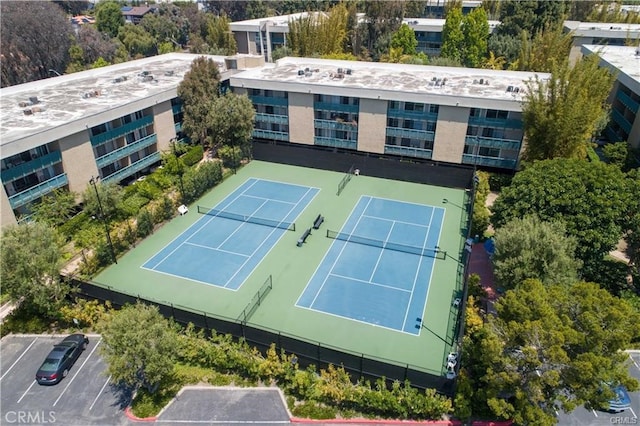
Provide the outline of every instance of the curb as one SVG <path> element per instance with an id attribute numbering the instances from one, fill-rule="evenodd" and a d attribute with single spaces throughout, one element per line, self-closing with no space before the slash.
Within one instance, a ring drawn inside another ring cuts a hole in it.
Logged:
<path id="1" fill-rule="evenodd" d="M 155 417 L 140 418 L 136 416 L 132 413 L 131 408 L 129 405 L 124 411 L 127 418 L 135 422 L 155 422 L 158 418 L 154 416 Z"/>
<path id="2" fill-rule="evenodd" d="M 329 424 L 356 424 L 379 425 L 431 425 L 454 426 L 461 426 L 462 422 L 457 420 L 453 421 L 447 420 L 432 421 L 434 420 L 421 421 L 399 420 L 382 420 L 360 419 L 323 419 L 325 420 L 299 418 L 295 417 L 290 418 L 291 423 L 306 423 Z"/>

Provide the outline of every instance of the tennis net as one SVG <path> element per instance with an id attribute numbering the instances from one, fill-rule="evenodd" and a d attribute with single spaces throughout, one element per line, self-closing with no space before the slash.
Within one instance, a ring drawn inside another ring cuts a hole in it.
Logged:
<path id="1" fill-rule="evenodd" d="M 427 248 L 379 240 L 369 238 L 351 234 L 327 230 L 327 237 L 333 239 L 356 243 L 391 250 L 440 259 L 444 260 L 446 257 L 446 252 L 436 248 Z"/>
<path id="2" fill-rule="evenodd" d="M 254 216 L 248 216 L 202 206 L 198 205 L 197 208 L 198 213 L 213 216 L 261 225 L 270 227 L 295 231 L 295 223 L 262 218 Z"/>

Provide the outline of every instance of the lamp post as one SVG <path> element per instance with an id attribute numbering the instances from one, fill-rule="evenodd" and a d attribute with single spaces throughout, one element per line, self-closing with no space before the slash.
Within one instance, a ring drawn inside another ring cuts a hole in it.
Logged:
<path id="1" fill-rule="evenodd" d="M 99 179 L 92 176 L 89 182 L 94 188 L 98 204 L 99 213 L 99 217 L 102 221 L 104 225 L 105 229 L 107 243 L 109 247 L 112 258 L 114 263 L 117 264 L 117 260 L 114 249 L 112 241 L 110 235 L 108 223 L 107 219 L 105 216 L 97 187 L 97 180 Z"/>
<path id="2" fill-rule="evenodd" d="M 181 195 L 181 202 L 184 198 L 183 174 L 183 172 L 182 163 L 179 161 L 177 153 L 176 145 L 177 139 L 172 137 L 171 142 L 173 151 L 176 162 L 179 180 Z"/>

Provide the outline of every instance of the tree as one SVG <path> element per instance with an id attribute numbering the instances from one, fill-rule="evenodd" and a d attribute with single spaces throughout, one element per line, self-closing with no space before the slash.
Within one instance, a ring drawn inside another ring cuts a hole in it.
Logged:
<path id="1" fill-rule="evenodd" d="M 404 1 L 392 0 L 390 1 L 370 1 L 364 2 L 364 12 L 367 20 L 362 25 L 364 32 L 363 45 L 375 61 L 383 54 L 388 52 L 392 34 L 399 28 L 402 22 Z M 354 53 L 359 55 L 363 53 L 362 49 Z"/>
<path id="2" fill-rule="evenodd" d="M 124 190 L 117 183 L 96 183 L 95 187 L 89 184 L 83 193 L 82 197 L 86 214 L 97 219 L 101 219 L 100 206 L 105 217 L 104 220 L 114 219 L 119 217 L 124 197 Z M 99 197 L 95 194 L 97 189 Z"/>
<path id="3" fill-rule="evenodd" d="M 473 209 L 471 225 L 471 235 L 483 235 L 487 229 L 490 223 L 490 212 L 486 206 L 487 198 L 490 192 L 489 179 L 488 173 L 480 171 L 476 171 L 474 179 L 478 178 L 475 184 Z"/>
<path id="4" fill-rule="evenodd" d="M 231 21 L 225 15 L 217 17 L 210 16 L 207 21 L 207 34 L 205 39 L 211 51 L 218 52 L 224 55 L 234 55 L 237 51 L 237 45 L 229 26 Z"/>
<path id="5" fill-rule="evenodd" d="M 418 42 L 416 38 L 414 30 L 405 23 L 403 23 L 397 31 L 393 35 L 391 41 L 390 47 L 393 49 L 401 49 L 402 54 L 407 55 L 415 55 Z"/>
<path id="6" fill-rule="evenodd" d="M 119 3 L 115 1 L 110 0 L 106 1 L 102 1 L 96 4 L 95 8 L 96 26 L 98 30 L 105 33 L 110 37 L 115 37 L 118 35 L 120 27 L 125 24 L 124 17 L 122 14 Z"/>
<path id="7" fill-rule="evenodd" d="M 220 74 L 217 64 L 212 59 L 203 57 L 197 57 L 193 62 L 190 69 L 185 75 L 177 90 L 178 95 L 184 102 L 184 111 L 183 130 L 191 140 L 199 142 L 205 147 L 210 144 L 209 129 L 206 118 L 209 112 L 211 102 L 219 96 Z"/>
<path id="8" fill-rule="evenodd" d="M 118 38 L 124 46 L 130 57 L 137 58 L 151 56 L 155 55 L 157 52 L 157 44 L 155 39 L 142 26 L 136 25 L 125 25 L 119 28 Z"/>
<path id="9" fill-rule="evenodd" d="M 526 216 L 522 218 L 514 218 L 495 231 L 495 253 L 493 257 L 494 271 L 498 283 L 503 287 L 508 289 L 516 287 L 528 278 L 536 279 L 546 285 L 553 284 L 561 284 L 568 285 L 577 281 L 579 268 L 581 264 L 574 256 L 576 245 L 575 238 L 567 237 L 564 224 L 556 222 L 544 222 L 535 216 Z"/>
<path id="10" fill-rule="evenodd" d="M 63 250 L 63 241 L 55 229 L 44 223 L 33 222 L 22 225 L 8 227 L 3 230 L 2 237 L 1 264 L 0 268 L 3 293 L 8 294 L 11 300 L 30 313 L 51 318 L 55 317 L 70 291 L 68 284 L 60 279 Z"/>
<path id="11" fill-rule="evenodd" d="M 440 55 L 442 57 L 458 61 L 462 61 L 462 55 L 465 41 L 462 29 L 463 16 L 461 8 L 456 7 L 450 10 L 447 14 L 446 20 L 442 32 L 442 43 Z"/>
<path id="12" fill-rule="evenodd" d="M 494 32 L 489 36 L 487 44 L 489 52 L 493 52 L 496 57 L 504 57 L 507 65 L 511 64 L 517 60 L 521 49 L 521 38 L 515 37 L 508 35 L 501 35 Z"/>
<path id="13" fill-rule="evenodd" d="M 566 2 L 538 0 L 504 0 L 500 7 L 500 24 L 496 29 L 497 33 L 517 37 L 524 31 L 530 34 L 535 34 L 547 28 L 555 27 L 555 25 L 562 22 L 566 8 Z"/>
<path id="14" fill-rule="evenodd" d="M 629 266 L 635 275 L 640 275 L 640 169 L 634 169 L 628 173 L 628 185 L 630 196 L 630 201 L 627 207 L 626 214 L 624 220 L 626 232 L 624 237 L 626 244 L 626 253 L 629 259 Z M 636 285 L 640 290 L 640 281 Z"/>
<path id="15" fill-rule="evenodd" d="M 509 68 L 513 70 L 547 72 L 552 72 L 559 67 L 564 65 L 568 60 L 573 38 L 573 34 L 564 32 L 563 23 L 559 23 L 554 27 L 545 29 L 536 33 L 531 41 L 527 32 L 522 33 L 520 39 L 520 49 L 517 60 L 511 63 Z"/>
<path id="16" fill-rule="evenodd" d="M 33 217 L 37 222 L 46 223 L 50 225 L 57 226 L 61 225 L 71 218 L 74 212 L 76 205 L 76 194 L 64 189 L 57 189 L 52 192 L 44 196 L 38 203 L 33 206 Z"/>
<path id="17" fill-rule="evenodd" d="M 340 4 L 335 6 L 326 14 L 310 14 L 291 21 L 289 24 L 289 32 L 287 36 L 288 46 L 295 56 L 310 56 L 343 53 L 347 37 L 347 31 L 348 13 L 347 9 L 344 5 Z"/>
<path id="18" fill-rule="evenodd" d="M 101 350 L 107 364 L 109 373 L 115 382 L 121 383 L 135 390 L 142 388 L 153 394 L 158 390 L 161 381 L 171 375 L 176 357 L 178 344 L 178 334 L 175 325 L 161 315 L 157 307 L 137 303 L 136 305 L 128 305 L 111 315 L 100 323 L 99 327 L 104 343 Z"/>
<path id="19" fill-rule="evenodd" d="M 629 193 L 625 175 L 617 168 L 602 162 L 591 163 L 582 160 L 560 159 L 540 161 L 534 163 L 515 175 L 510 186 L 504 188 L 492 208 L 491 222 L 496 229 L 500 228 L 513 219 L 535 214 L 543 221 L 558 221 L 564 223 L 568 235 L 576 238 L 577 242 L 576 256 L 587 266 L 600 261 L 604 255 L 614 248 L 622 235 L 624 215 L 629 205 Z"/>
<path id="20" fill-rule="evenodd" d="M 2 87 L 20 84 L 49 77 L 51 70 L 61 73 L 65 70 L 69 61 L 69 48 L 71 44 L 73 31 L 69 21 L 60 7 L 52 2 L 34 2 L 26 4 L 19 1 L 1 1 L 0 6 L 0 49 L 2 53 L 1 79 L 0 83 Z"/>
<path id="21" fill-rule="evenodd" d="M 585 158 L 587 149 L 592 139 L 604 126 L 608 119 L 608 106 L 606 99 L 611 90 L 615 77 L 608 69 L 598 67 L 599 58 L 595 55 L 590 55 L 571 67 L 566 60 L 562 65 L 554 67 L 551 77 L 546 81 L 537 77 L 528 82 L 522 112 L 525 138 L 527 142 L 523 158 L 528 161 L 560 157 L 573 158 Z"/>
<path id="22" fill-rule="evenodd" d="M 496 57 L 493 51 L 490 51 L 488 56 L 483 65 L 484 68 L 494 70 L 503 70 L 506 64 L 506 60 L 505 57 L 501 56 Z"/>
<path id="23" fill-rule="evenodd" d="M 482 7 L 478 7 L 464 17 L 462 22 L 461 29 L 463 37 L 463 62 L 466 66 L 475 68 L 479 67 L 483 64 L 487 54 L 487 43 L 489 35 L 489 25 L 486 11 Z"/>
<path id="24" fill-rule="evenodd" d="M 237 95 L 232 93 L 229 93 L 214 100 L 211 106 L 207 119 L 211 134 L 213 146 L 219 147 L 225 145 L 238 148 L 246 155 L 250 155 L 251 138 L 254 127 L 255 112 L 252 103 L 246 95 Z"/>

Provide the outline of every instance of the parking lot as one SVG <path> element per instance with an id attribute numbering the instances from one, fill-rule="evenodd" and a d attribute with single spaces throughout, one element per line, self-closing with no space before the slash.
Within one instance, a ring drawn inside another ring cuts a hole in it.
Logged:
<path id="1" fill-rule="evenodd" d="M 2 413 L 0 424 L 4 425 L 17 424 L 103 425 L 126 425 L 131 423 L 124 414 L 124 409 L 129 401 L 128 395 L 111 385 L 109 378 L 106 374 L 106 365 L 99 355 L 100 337 L 89 335 L 89 346 L 80 356 L 65 378 L 55 386 L 41 386 L 36 383 L 34 375 L 54 344 L 62 340 L 64 336 L 10 336 L 3 337 L 0 347 L 0 389 Z"/>
<path id="2" fill-rule="evenodd" d="M 640 420 L 637 415 L 640 415 L 640 391 L 629 392 L 632 404 L 631 409 L 628 409 L 621 413 L 610 413 L 602 411 L 592 410 L 588 410 L 583 407 L 579 407 L 570 414 L 560 413 L 558 417 L 558 424 L 562 426 L 590 426 L 613 425 L 640 425 Z M 640 351 L 634 351 L 628 354 L 630 358 L 629 367 L 630 374 L 640 381 Z"/>

